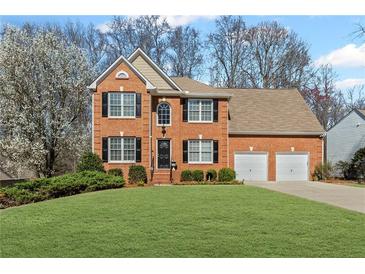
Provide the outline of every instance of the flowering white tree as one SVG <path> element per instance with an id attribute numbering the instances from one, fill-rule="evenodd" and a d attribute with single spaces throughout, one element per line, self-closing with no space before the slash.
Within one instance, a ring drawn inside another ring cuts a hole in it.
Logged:
<path id="1" fill-rule="evenodd" d="M 52 176 L 57 157 L 65 151 L 71 151 L 76 155 L 84 146 L 87 136 L 89 115 L 90 95 L 86 88 L 93 75 L 85 53 L 75 45 L 67 45 L 65 41 L 52 31 L 38 31 L 34 33 L 12 27 L 7 27 L 0 42 L 0 156 L 6 168 L 14 170 L 21 168 L 33 169 L 40 176 Z"/>

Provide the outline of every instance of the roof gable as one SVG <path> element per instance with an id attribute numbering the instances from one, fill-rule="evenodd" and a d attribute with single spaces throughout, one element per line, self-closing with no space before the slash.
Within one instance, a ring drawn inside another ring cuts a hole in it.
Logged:
<path id="1" fill-rule="evenodd" d="M 354 109 L 350 111 L 334 125 L 326 131 L 328 132 L 330 131 L 338 125 L 350 115 L 353 113 L 355 113 L 364 120 L 365 120 L 365 110 L 355 109 Z"/>
<path id="2" fill-rule="evenodd" d="M 132 53 L 128 59 L 153 85 L 157 88 L 161 90 L 176 90 L 181 91 L 180 87 L 164 72 L 158 67 L 156 63 L 152 61 L 150 57 L 149 57 L 139 48 L 133 53 Z"/>
<path id="3" fill-rule="evenodd" d="M 101 74 L 99 76 L 92 84 L 88 86 L 88 89 L 95 91 L 97 86 L 112 72 L 122 63 L 125 63 L 141 80 L 145 83 L 148 90 L 153 90 L 157 88 L 146 78 L 139 72 L 137 68 L 130 63 L 125 57 L 121 55 L 115 62 L 111 65 Z"/>

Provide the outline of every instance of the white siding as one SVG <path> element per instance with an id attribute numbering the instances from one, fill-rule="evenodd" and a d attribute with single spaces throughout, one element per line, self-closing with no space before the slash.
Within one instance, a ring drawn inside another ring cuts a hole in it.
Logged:
<path id="1" fill-rule="evenodd" d="M 335 127 L 334 127 L 327 132 L 326 142 L 327 150 L 327 160 L 334 164 L 340 161 L 350 161 L 356 151 L 360 148 L 365 146 L 365 120 L 361 117 L 354 111 L 338 123 Z"/>

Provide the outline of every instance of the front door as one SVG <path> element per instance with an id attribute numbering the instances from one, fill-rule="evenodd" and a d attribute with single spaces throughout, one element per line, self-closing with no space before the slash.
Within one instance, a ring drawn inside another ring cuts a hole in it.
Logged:
<path id="1" fill-rule="evenodd" d="M 157 158 L 158 164 L 157 162 L 158 168 L 170 169 L 170 140 L 158 140 L 157 143 Z"/>

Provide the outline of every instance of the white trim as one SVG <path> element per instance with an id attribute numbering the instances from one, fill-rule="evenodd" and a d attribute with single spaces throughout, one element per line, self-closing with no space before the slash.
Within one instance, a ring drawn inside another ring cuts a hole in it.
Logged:
<path id="1" fill-rule="evenodd" d="M 140 78 L 146 85 L 147 90 L 155 90 L 156 88 L 153 84 L 144 77 L 125 57 L 121 55 L 115 62 L 111 65 L 91 84 L 87 87 L 90 90 L 95 91 L 97 87 L 98 84 L 106 78 L 119 64 L 123 62 Z"/>
<path id="2" fill-rule="evenodd" d="M 135 119 L 136 117 L 136 93 L 118 92 L 108 92 L 108 118 L 113 119 Z M 110 100 L 110 94 L 118 94 L 122 97 L 121 100 L 121 106 L 120 104 L 121 110 L 121 116 L 112 116 L 110 112 L 110 105 L 111 107 Z M 124 100 L 123 96 L 126 94 L 133 94 L 134 98 L 134 115 L 132 116 L 123 116 L 123 112 Z"/>
<path id="3" fill-rule="evenodd" d="M 188 99 L 188 110 L 187 108 L 188 114 L 188 123 L 213 123 L 214 107 L 213 100 L 211 99 Z M 207 121 L 202 121 L 202 101 L 210 101 L 211 103 L 211 120 Z M 190 120 L 190 102 L 192 101 L 198 101 L 199 103 L 199 120 Z"/>
<path id="4" fill-rule="evenodd" d="M 115 76 L 116 79 L 122 79 L 120 80 L 129 79 L 129 75 L 126 71 L 122 70 L 120 71 L 118 71 Z"/>
<path id="5" fill-rule="evenodd" d="M 172 110 L 171 105 L 167 102 L 163 101 L 159 103 L 156 108 L 156 126 L 158 127 L 167 126 L 171 126 L 172 124 Z M 158 116 L 158 107 L 162 104 L 167 104 L 169 106 L 170 110 L 170 123 L 168 124 L 162 125 L 164 124 L 159 124 L 158 119 L 159 121 Z"/>
<path id="6" fill-rule="evenodd" d="M 136 150 L 137 152 L 136 143 L 136 137 L 130 137 L 126 136 L 124 137 L 120 137 L 114 136 L 116 137 L 108 137 L 108 163 L 136 163 Z M 128 138 L 133 139 L 134 139 L 134 161 L 128 160 L 129 161 L 121 160 L 111 160 L 110 157 L 111 156 L 110 149 L 110 139 L 113 138 L 120 138 L 121 140 L 121 159 L 125 158 L 124 157 L 124 139 Z"/>
<path id="7" fill-rule="evenodd" d="M 182 91 L 180 87 L 164 72 L 162 71 L 156 63 L 151 60 L 151 59 L 142 49 L 138 48 L 128 57 L 128 61 L 132 62 L 131 63 L 140 55 L 161 75 L 167 82 L 175 88 L 180 91 Z"/>
<path id="8" fill-rule="evenodd" d="M 214 156 L 214 149 L 213 140 L 211 139 L 191 139 L 186 141 L 188 141 L 188 164 L 213 164 Z M 192 141 L 198 141 L 199 143 L 199 161 L 190 161 L 190 156 L 189 149 L 191 140 Z M 201 161 L 202 153 L 202 141 L 210 141 L 211 145 L 211 161 Z"/>
<path id="9" fill-rule="evenodd" d="M 94 153 L 94 94 L 95 93 L 91 94 L 92 102 L 92 111 L 91 109 L 92 121 L 91 127 L 92 135 L 92 153 Z"/>
<path id="10" fill-rule="evenodd" d="M 155 162 L 156 166 L 156 170 L 170 170 L 171 166 L 172 156 L 172 139 L 168 138 L 164 139 L 165 138 L 156 138 L 156 148 L 155 152 L 156 158 Z M 170 145 L 170 167 L 168 168 L 159 168 L 158 165 L 158 141 L 161 141 L 159 140 L 164 141 L 162 140 L 169 141 Z"/>

